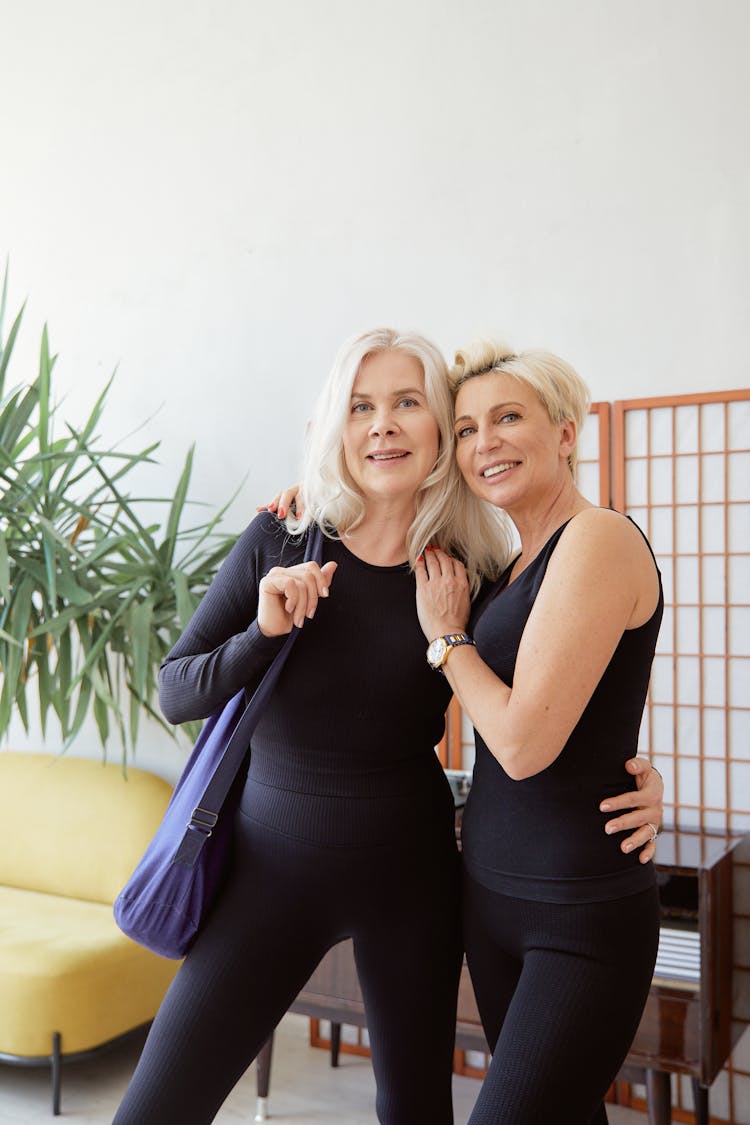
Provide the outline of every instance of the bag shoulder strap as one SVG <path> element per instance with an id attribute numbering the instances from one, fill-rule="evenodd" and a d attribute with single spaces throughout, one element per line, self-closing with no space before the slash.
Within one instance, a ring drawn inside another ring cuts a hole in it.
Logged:
<path id="1" fill-rule="evenodd" d="M 204 791 L 199 804 L 194 810 L 174 859 L 178 863 L 193 867 L 205 842 L 217 824 L 220 811 L 245 758 L 253 731 L 274 688 L 294 642 L 300 630 L 294 626 L 253 694 L 233 731 L 225 750 Z M 323 533 L 317 524 L 313 524 L 308 534 L 304 560 L 322 564 Z"/>

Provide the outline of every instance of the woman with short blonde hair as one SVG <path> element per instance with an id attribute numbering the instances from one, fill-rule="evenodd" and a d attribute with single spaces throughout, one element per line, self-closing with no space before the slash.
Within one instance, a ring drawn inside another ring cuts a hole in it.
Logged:
<path id="1" fill-rule="evenodd" d="M 418 610 L 432 662 L 448 680 L 475 728 L 476 755 L 474 779 L 462 820 L 463 928 L 468 962 L 492 1059 L 469 1125 L 532 1125 L 553 1120 L 572 1125 L 605 1125 L 603 1098 L 628 1052 L 648 995 L 660 931 L 658 897 L 654 867 L 634 850 L 634 841 L 655 841 L 659 818 L 648 819 L 628 845 L 618 846 L 612 822 L 602 832 L 601 793 L 610 791 L 635 753 L 663 606 L 660 576 L 650 547 L 636 525 L 617 512 L 592 505 L 577 489 L 574 478 L 577 438 L 590 404 L 587 386 L 569 364 L 545 351 L 514 352 L 504 345 L 481 341 L 459 352 L 451 376 L 455 397 L 456 461 L 468 488 L 476 498 L 508 514 L 517 529 L 521 549 L 472 610 L 469 582 L 462 562 L 440 549 L 427 551 L 416 569 Z M 450 638 L 469 635 L 469 642 L 452 648 Z"/>

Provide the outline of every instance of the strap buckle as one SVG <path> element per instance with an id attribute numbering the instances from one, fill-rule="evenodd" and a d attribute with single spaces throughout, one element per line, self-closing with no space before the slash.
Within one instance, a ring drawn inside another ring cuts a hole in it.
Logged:
<path id="1" fill-rule="evenodd" d="M 218 821 L 218 814 L 210 810 L 204 809 L 200 807 L 196 807 L 193 811 L 188 828 L 200 832 L 206 836 L 210 836 Z"/>

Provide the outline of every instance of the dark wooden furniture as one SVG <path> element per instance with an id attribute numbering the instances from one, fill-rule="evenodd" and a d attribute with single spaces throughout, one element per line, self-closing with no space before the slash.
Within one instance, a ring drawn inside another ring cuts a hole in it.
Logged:
<path id="1" fill-rule="evenodd" d="M 641 1023 L 621 1077 L 646 1082 L 650 1125 L 668 1125 L 671 1120 L 670 1073 L 680 1073 L 693 1077 L 697 1125 L 708 1125 L 708 1089 L 723 1066 L 733 1046 L 732 995 L 733 878 L 750 878 L 750 836 L 731 836 L 669 830 L 660 837 L 657 858 L 664 930 L 683 930 L 698 936 L 691 940 L 696 949 L 695 972 L 678 966 L 671 977 L 659 962 Z M 340 1025 L 367 1026 L 350 940 L 330 950 L 290 1009 L 311 1017 L 332 1021 L 332 1065 L 337 1065 Z M 487 1051 L 468 971 L 464 965 L 459 994 L 456 1047 Z M 257 1120 L 264 1120 L 272 1043 L 270 1039 L 259 1058 L 258 1085 L 259 1105 Z M 735 1004 L 750 1004 L 750 997 L 741 997 L 742 988 L 735 988 Z M 735 1021 L 735 1040 L 743 1028 Z M 747 977 L 737 982 L 744 987 Z"/>
<path id="2" fill-rule="evenodd" d="M 747 919 L 737 920 L 733 908 L 733 887 L 750 876 L 750 836 L 731 836 L 682 831 L 665 832 L 660 838 L 657 855 L 663 929 L 688 930 L 699 936 L 696 972 L 692 980 L 686 972 L 678 976 L 658 962 L 644 1014 L 624 1069 L 623 1077 L 646 1078 L 650 1122 L 654 1125 L 669 1125 L 671 1118 L 670 1073 L 679 1073 L 691 1076 L 697 1125 L 709 1125 L 708 1092 L 744 1027 L 740 1019 L 748 1004 L 748 974 L 733 974 L 733 926 L 750 924 Z"/>

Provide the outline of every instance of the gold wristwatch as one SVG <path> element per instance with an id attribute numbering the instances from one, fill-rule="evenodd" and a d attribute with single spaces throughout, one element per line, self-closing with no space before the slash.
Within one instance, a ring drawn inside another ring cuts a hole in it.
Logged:
<path id="1" fill-rule="evenodd" d="M 431 642 L 427 649 L 427 660 L 432 670 L 441 671 L 452 648 L 462 645 L 475 645 L 474 641 L 465 631 L 438 637 Z"/>

